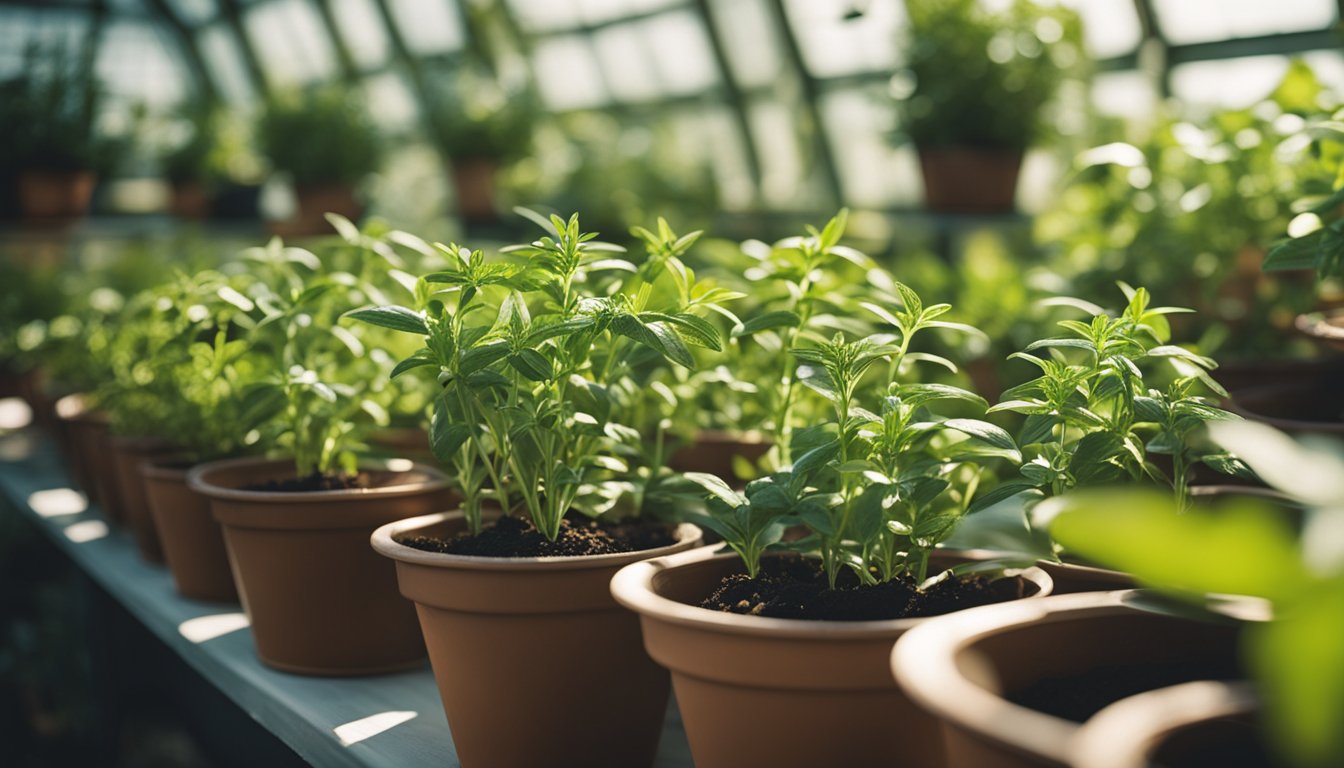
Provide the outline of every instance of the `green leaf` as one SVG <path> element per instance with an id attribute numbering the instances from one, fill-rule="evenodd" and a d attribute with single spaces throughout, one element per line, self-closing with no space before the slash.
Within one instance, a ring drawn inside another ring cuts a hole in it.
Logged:
<path id="1" fill-rule="evenodd" d="M 943 400 L 960 400 L 986 406 L 985 400 L 978 395 L 962 388 L 944 384 L 932 383 L 921 383 L 901 385 L 896 394 L 904 403 L 915 408 L 928 402 Z"/>
<path id="2" fill-rule="evenodd" d="M 967 509 L 968 513 L 974 513 L 988 508 L 1021 494 L 1032 493 L 1043 497 L 1043 493 L 1033 484 L 1025 481 L 1007 481 L 1001 483 L 983 494 L 977 494 Z"/>
<path id="3" fill-rule="evenodd" d="M 510 354 L 510 347 L 508 343 L 502 340 L 495 340 L 467 349 L 461 354 L 459 362 L 459 372 L 464 375 L 487 368 Z"/>
<path id="4" fill-rule="evenodd" d="M 794 312 L 781 310 L 769 312 L 755 317 L 743 323 L 740 327 L 734 328 L 731 334 L 733 338 L 748 336 L 767 330 L 783 327 L 798 327 L 802 321 L 800 316 Z"/>
<path id="5" fill-rule="evenodd" d="M 350 311 L 346 316 L 377 326 L 399 331 L 423 335 L 429 335 L 428 326 L 420 313 L 400 306 L 382 306 Z"/>
<path id="6" fill-rule="evenodd" d="M 1320 262 L 1320 251 L 1326 235 L 1326 230 L 1321 229 L 1304 236 L 1280 241 L 1273 246 L 1267 254 L 1262 266 L 1264 271 L 1278 271 L 1316 268 Z"/>
<path id="7" fill-rule="evenodd" d="M 735 508 L 748 503 L 747 498 L 735 491 L 726 483 L 718 477 L 707 473 L 693 472 L 687 472 L 682 476 L 687 480 L 697 484 L 712 496 L 721 500 L 731 507 Z"/>
<path id="8" fill-rule="evenodd" d="M 434 409 L 429 437 L 431 451 L 438 460 L 445 462 L 452 461 L 459 448 L 471 437 L 472 431 L 468 425 L 453 421 L 446 408 L 441 405 Z"/>
<path id="9" fill-rule="evenodd" d="M 956 418 L 943 421 L 944 427 L 961 432 L 984 442 L 994 447 L 1017 454 L 1016 462 L 1021 460 L 1020 453 L 1017 453 L 1017 446 L 1010 434 L 998 426 L 981 420 Z"/>
<path id="10" fill-rule="evenodd" d="M 533 349 L 524 349 L 508 357 L 508 363 L 528 379 L 540 382 L 550 380 L 554 375 L 551 361 Z"/>
<path id="11" fill-rule="evenodd" d="M 394 367 L 390 374 L 389 378 L 394 379 L 409 371 L 420 367 L 429 366 L 437 366 L 437 362 L 428 357 L 418 354 L 401 361 Z"/>
<path id="12" fill-rule="evenodd" d="M 655 348 L 660 350 L 669 360 L 688 369 L 695 369 L 695 361 L 687 346 L 677 334 L 668 326 L 662 323 L 650 323 L 647 327 L 657 339 L 658 344 Z"/>

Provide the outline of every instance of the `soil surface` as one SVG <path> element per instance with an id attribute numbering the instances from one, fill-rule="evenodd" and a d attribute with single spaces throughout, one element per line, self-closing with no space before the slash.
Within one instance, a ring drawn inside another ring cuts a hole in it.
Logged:
<path id="1" fill-rule="evenodd" d="M 262 492 L 275 492 L 294 493 L 372 488 L 374 484 L 367 472 L 356 475 L 328 475 L 315 472 L 305 477 L 277 479 L 243 486 L 240 490 Z"/>
<path id="2" fill-rule="evenodd" d="M 562 519 L 559 537 L 551 542 L 527 519 L 509 516 L 502 517 L 476 535 L 463 534 L 451 539 L 417 536 L 397 537 L 396 542 L 417 549 L 441 553 L 485 557 L 535 557 L 599 555 L 632 552 L 668 546 L 677 543 L 672 527 L 663 523 L 646 521 L 612 524 L 589 519 Z"/>
<path id="3" fill-rule="evenodd" d="M 1024 689 L 1009 692 L 1006 698 L 1013 703 L 1060 718 L 1082 723 L 1110 704 L 1136 694 L 1197 680 L 1229 680 L 1239 677 L 1236 670 L 1213 659 L 1197 661 L 1111 665 L 1098 667 L 1067 676 L 1044 678 Z"/>
<path id="4" fill-rule="evenodd" d="M 851 572 L 845 571 L 836 589 L 830 590 L 819 562 L 810 559 L 779 557 L 765 560 L 757 577 L 753 579 L 741 573 L 723 578 L 717 589 L 701 603 L 701 607 L 726 612 L 778 618 L 835 621 L 871 621 L 941 615 L 966 608 L 1016 599 L 1023 596 L 1022 584 L 1016 579 L 995 579 L 980 574 L 949 578 L 920 593 L 914 580 L 900 579 L 875 585 L 862 586 Z"/>

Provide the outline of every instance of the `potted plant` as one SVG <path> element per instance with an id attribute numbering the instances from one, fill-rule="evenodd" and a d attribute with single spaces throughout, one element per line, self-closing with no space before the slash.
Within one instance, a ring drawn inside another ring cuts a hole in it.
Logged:
<path id="1" fill-rule="evenodd" d="M 331 212 L 349 219 L 358 219 L 363 209 L 356 194 L 359 183 L 379 168 L 382 150 L 378 133 L 361 100 L 345 89 L 325 88 L 312 91 L 277 95 L 270 99 L 259 117 L 255 130 L 259 146 L 274 171 L 286 174 L 292 184 L 297 203 L 296 215 L 278 225 L 281 232 L 291 235 L 314 235 L 328 230 L 324 214 Z"/>
<path id="2" fill-rule="evenodd" d="M 0 92 L 6 116 L 3 139 L 17 160 L 11 170 L 17 187 L 20 213 L 31 222 L 60 223 L 81 217 L 87 212 L 97 176 L 111 158 L 108 143 L 101 137 L 96 124 L 103 88 L 94 73 L 92 56 L 84 56 L 75 61 L 62 50 L 43 50 L 34 46 L 27 52 L 23 78 L 5 83 Z"/>
<path id="3" fill-rule="evenodd" d="M 1305 446 L 1267 426 L 1240 420 L 1212 425 L 1213 440 L 1236 453 L 1264 479 L 1301 502 L 1310 511 L 1293 515 L 1245 500 L 1182 512 L 1169 497 L 1137 492 L 1080 493 L 1054 499 L 1053 537 L 1096 562 L 1133 573 L 1139 581 L 1186 605 L 1125 593 L 1062 596 L 1040 602 L 1043 611 L 1010 617 L 998 606 L 967 613 L 959 626 L 933 622 L 902 640 L 893 656 L 896 675 L 909 685 L 920 703 L 945 719 L 956 765 L 1042 764 L 1067 761 L 1081 721 L 1121 695 L 1180 682 L 1253 678 L 1262 700 L 1267 741 L 1282 765 L 1331 766 L 1344 756 L 1344 741 L 1335 725 L 1341 716 L 1335 661 L 1344 630 L 1337 619 L 1344 604 L 1344 563 L 1336 548 L 1318 549 L 1312 542 L 1337 541 L 1338 509 L 1344 498 L 1344 451 L 1324 441 Z M 1070 720 L 1048 705 L 1077 700 L 1068 692 L 1087 692 L 1088 707 Z M 982 672 L 971 679 L 959 670 L 956 659 L 978 651 Z M 1048 679 L 1050 696 L 1027 697 L 1023 692 Z M 1141 631 L 1124 637 L 1119 615 Z M 1097 675 L 1108 679 L 1109 696 L 1100 696 Z M 1152 666 L 1160 658 L 1174 663 Z"/>
<path id="4" fill-rule="evenodd" d="M 1048 593 L 1050 579 L 1038 569 L 1010 572 L 935 549 L 958 526 L 977 490 L 980 462 L 1017 454 L 1009 434 L 986 421 L 950 415 L 987 406 L 976 394 L 948 384 L 904 380 L 923 355 L 910 346 L 920 332 L 943 323 L 948 304 L 925 305 L 911 289 L 897 283 L 900 306 L 873 305 L 869 310 L 891 324 L 891 332 L 854 339 L 805 337 L 792 347 L 795 381 L 830 405 L 831 418 L 792 433 L 790 465 L 735 492 L 721 478 L 689 474 L 710 493 L 710 515 L 697 519 L 720 535 L 736 556 L 698 551 L 627 566 L 612 580 L 612 593 L 640 617 L 649 654 L 670 670 L 694 759 L 701 766 L 731 765 L 749 764 L 940 764 L 942 748 L 928 721 L 920 716 L 886 673 L 886 658 L 894 640 L 929 616 L 978 604 Z M 889 383 L 875 395 L 863 382 L 871 377 Z M 781 541 L 790 525 L 799 528 L 792 541 Z M 805 557 L 767 554 L 784 548 Z"/>
<path id="5" fill-rule="evenodd" d="M 529 155 L 533 142 L 533 127 L 536 120 L 537 108 L 531 97 L 523 93 L 510 93 L 478 77 L 461 86 L 436 110 L 434 123 L 436 144 L 449 165 L 457 211 L 465 223 L 493 222 L 498 219 L 495 192 L 495 177 L 502 166 Z"/>
<path id="6" fill-rule="evenodd" d="M 359 436 L 370 422 L 385 421 L 383 409 L 366 398 L 365 387 L 387 369 L 367 366 L 372 360 L 348 330 L 335 325 L 340 311 L 352 300 L 354 281 L 348 273 L 322 273 L 323 264 L 313 253 L 272 240 L 268 246 L 245 251 L 250 271 L 259 276 L 243 298 L 257 315 L 255 328 L 245 338 L 267 365 L 241 394 L 244 419 L 235 428 L 287 454 L 285 459 L 232 459 L 198 465 L 187 474 L 188 487 L 208 498 L 212 515 L 221 524 L 240 596 L 250 619 L 260 658 L 273 667 L 304 674 L 337 675 L 369 674 L 414 666 L 423 662 L 424 648 L 412 610 L 396 598 L 394 569 L 367 548 L 368 535 L 389 521 L 444 509 L 452 502 L 446 479 L 435 470 L 403 460 L 375 464 L 358 460 Z"/>
<path id="7" fill-rule="evenodd" d="M 466 763 L 519 764 L 648 765 L 653 759 L 667 702 L 667 676 L 642 651 L 637 620 L 619 608 L 606 589 L 612 574 L 630 562 L 691 548 L 701 541 L 698 528 L 649 520 L 635 487 L 638 479 L 625 457 L 638 450 L 644 436 L 618 420 L 623 413 L 613 393 L 633 370 L 651 360 L 692 367 L 690 347 L 721 348 L 720 332 L 702 316 L 715 300 L 670 253 L 680 238 L 670 232 L 647 243 L 649 257 L 640 265 L 619 257 L 620 248 L 599 242 L 580 229 L 578 217 L 546 219 L 526 211 L 547 233 L 531 244 L 506 249 L 502 260 L 454 246 L 441 246 L 451 260 L 448 269 L 423 276 L 417 284 L 417 308 L 382 306 L 353 311 L 352 318 L 423 337 L 424 347 L 397 365 L 395 375 L 422 368 L 434 373 L 439 383 L 429 441 L 438 458 L 451 464 L 464 501 L 461 511 L 392 523 L 374 534 L 373 548 L 396 562 L 402 593 L 416 603 L 458 755 Z"/>
<path id="8" fill-rule="evenodd" d="M 905 0 L 908 17 L 903 44 L 905 77 L 912 82 L 910 93 L 897 103 L 900 129 L 917 148 L 925 184 L 927 208 L 937 211 L 984 213 L 1012 211 L 1019 169 L 1025 152 L 1046 122 L 1043 113 L 1066 73 L 1081 56 L 1081 25 L 1075 13 L 1061 7 L 1047 7 L 1021 0 L 995 12 L 972 0 Z"/>
<path id="9" fill-rule="evenodd" d="M 213 185 L 222 174 L 217 166 L 219 162 L 221 119 L 210 105 L 188 102 L 180 107 L 176 116 L 178 134 L 160 156 L 162 171 L 171 188 L 169 210 L 173 215 L 188 219 L 203 219 L 210 214 Z"/>

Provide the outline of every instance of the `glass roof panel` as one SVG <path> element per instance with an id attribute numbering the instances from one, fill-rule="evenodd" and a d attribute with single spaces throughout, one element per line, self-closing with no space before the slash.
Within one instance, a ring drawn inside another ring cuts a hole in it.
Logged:
<path id="1" fill-rule="evenodd" d="M 1155 111 L 1159 101 L 1157 91 L 1150 76 L 1133 70 L 1101 73 L 1094 76 L 1091 91 L 1092 103 L 1099 112 L 1105 115 L 1130 118 L 1151 116 Z"/>
<path id="2" fill-rule="evenodd" d="M 1216 61 L 1193 62 L 1173 67 L 1171 74 L 1172 91 L 1174 96 L 1189 104 L 1202 106 L 1233 109 L 1246 107 L 1262 99 L 1272 91 L 1282 78 L 1288 67 L 1289 59 L 1284 56 L 1258 56 Z"/>
<path id="3" fill-rule="evenodd" d="M 647 101 L 660 94 L 659 75 L 655 72 L 645 40 L 632 25 L 622 25 L 599 30 L 593 34 L 592 41 L 598 58 L 603 68 L 606 81 L 616 99 L 627 101 Z"/>
<path id="4" fill-rule="evenodd" d="M 366 79 L 365 86 L 370 114 L 383 129 L 392 132 L 403 132 L 413 129 L 419 114 L 417 103 L 404 78 L 397 72 L 387 72 Z"/>
<path id="5" fill-rule="evenodd" d="M 582 17 L 576 0 L 508 0 L 509 4 L 514 10 L 519 23 L 526 31 L 539 32 L 574 28 L 582 22 Z"/>
<path id="6" fill-rule="evenodd" d="M 388 0 L 390 11 L 407 46 L 413 54 L 430 55 L 461 49 L 466 39 L 463 24 L 457 9 L 457 3 L 446 0 Z"/>
<path id="7" fill-rule="evenodd" d="M 917 174 L 875 173 L 874 169 L 894 169 L 896 148 L 889 137 L 893 117 L 891 110 L 874 98 L 872 92 L 860 89 L 848 89 L 824 94 L 820 106 L 841 178 L 845 200 L 858 204 L 879 207 L 889 205 L 896 199 L 909 204 L 918 202 L 920 189 L 917 182 Z"/>
<path id="8" fill-rule="evenodd" d="M 237 104 L 251 102 L 255 97 L 254 88 L 235 38 L 222 21 L 211 25 L 197 33 L 197 45 L 214 81 L 220 90 L 220 95 L 227 101 Z"/>
<path id="9" fill-rule="evenodd" d="M 781 74 L 782 62 L 779 52 L 779 41 L 765 0 L 719 0 L 711 4 L 712 19 L 724 40 L 725 52 L 733 76 L 737 83 L 746 87 L 764 86 L 774 82 Z"/>
<path id="10" fill-rule="evenodd" d="M 864 10 L 851 0 L 787 0 L 786 6 L 791 27 L 804 56 L 805 63 L 810 72 L 819 77 L 830 77 L 868 71 L 891 70 L 897 65 L 896 33 L 905 16 L 900 3 L 870 3 Z"/>
<path id="11" fill-rule="evenodd" d="M 95 65 L 97 73 L 110 95 L 154 107 L 165 108 L 180 103 L 186 94 L 187 86 L 183 79 L 183 66 L 176 56 L 165 48 L 162 32 L 157 26 L 137 21 L 114 21 L 107 24 L 103 32 Z"/>
<path id="12" fill-rule="evenodd" d="M 21 73 L 25 67 L 26 51 L 30 45 L 46 48 L 54 46 L 72 52 L 77 50 L 83 43 L 89 28 L 89 19 L 86 14 L 60 11 L 39 11 L 29 8 L 0 6 L 0 78 L 12 77 Z"/>
<path id="13" fill-rule="evenodd" d="M 596 106 L 608 100 L 607 89 L 593 51 L 585 36 L 571 35 L 539 41 L 534 48 L 533 64 L 542 98 L 546 106 L 556 111 Z"/>
<path id="14" fill-rule="evenodd" d="M 652 52 L 656 68 L 668 93 L 685 94 L 700 92 L 718 82 L 718 75 L 708 37 L 701 21 L 688 11 L 677 11 L 658 15 L 638 23 L 644 35 L 646 48 Z"/>
<path id="15" fill-rule="evenodd" d="M 368 69 L 382 65 L 388 59 L 390 45 L 385 24 L 373 0 L 330 0 L 332 12 L 338 29 L 357 67 Z"/>
<path id="16" fill-rule="evenodd" d="M 306 0 L 272 0 L 248 9 L 244 15 L 245 27 L 259 58 L 272 81 L 281 86 L 291 86 L 327 78 L 335 72 L 335 62 L 330 40 L 313 6 Z"/>
<path id="17" fill-rule="evenodd" d="M 1324 29 L 1337 19 L 1338 5 L 1331 0 L 1153 0 L 1159 28 L 1166 39 L 1173 44 L 1191 43 L 1308 30 Z"/>
<path id="18" fill-rule="evenodd" d="M 1062 4 L 1075 10 L 1081 16 L 1084 26 L 1084 42 L 1089 53 L 1098 58 L 1108 58 L 1133 52 L 1141 42 L 1142 30 L 1133 0 L 1063 0 Z"/>
<path id="19" fill-rule="evenodd" d="M 685 0 L 575 0 L 581 19 L 590 24 L 610 21 L 632 15 L 685 4 Z"/>
<path id="20" fill-rule="evenodd" d="M 749 121 L 753 138 L 762 156 L 770 159 L 762 169 L 762 196 L 767 205 L 774 207 L 797 207 L 796 197 L 804 176 L 802 155 L 793 115 L 786 105 L 770 101 L 763 101 L 752 105 L 749 110 Z"/>
<path id="21" fill-rule="evenodd" d="M 217 0 L 169 0 L 169 4 L 180 19 L 189 25 L 195 26 L 203 24 L 216 18 L 218 12 Z"/>

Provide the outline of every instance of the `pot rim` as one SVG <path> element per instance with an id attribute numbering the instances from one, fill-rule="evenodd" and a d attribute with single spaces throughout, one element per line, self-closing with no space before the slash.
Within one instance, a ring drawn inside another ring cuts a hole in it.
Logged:
<path id="1" fill-rule="evenodd" d="M 360 460 L 360 467 L 388 471 L 399 474 L 420 471 L 426 479 L 373 488 L 363 488 L 292 492 L 245 490 L 219 485 L 211 481 L 210 476 L 218 472 L 240 467 L 274 465 L 291 465 L 291 460 L 286 458 L 242 457 L 199 463 L 187 471 L 186 482 L 192 490 L 213 499 L 253 503 L 335 502 L 420 495 L 427 491 L 448 489 L 450 485 L 447 477 L 436 468 L 404 459 L 376 460 Z"/>
<path id="2" fill-rule="evenodd" d="M 686 552 L 632 564 L 624 568 L 613 577 L 610 590 L 617 601 L 634 612 L 663 622 L 729 634 L 800 639 L 850 640 L 874 639 L 909 630 L 935 617 L 919 617 L 870 621 L 823 621 L 752 616 L 712 610 L 676 601 L 658 594 L 653 587 L 654 579 L 661 573 L 682 566 L 709 560 L 739 560 L 737 553 L 714 554 L 720 545 L 711 545 Z M 1052 578 L 1038 567 L 1004 568 L 1003 574 L 1024 578 L 1037 586 L 1039 592 L 1021 599 L 1029 600 L 1049 594 L 1053 586 Z M 940 550 L 949 555 L 960 554 L 959 550 Z"/>
<path id="3" fill-rule="evenodd" d="M 1299 314 L 1295 317 L 1294 326 L 1298 331 L 1315 339 L 1331 342 L 1344 342 L 1344 312 L 1337 310 L 1326 312 L 1312 312 Z M 1332 323 L 1331 319 L 1341 321 L 1341 323 Z"/>
<path id="4" fill-rule="evenodd" d="M 495 571 L 574 570 L 621 565 L 652 557 L 657 557 L 693 548 L 701 535 L 701 530 L 693 524 L 679 523 L 674 530 L 677 542 L 663 547 L 628 552 L 597 555 L 528 557 L 492 557 L 451 554 L 425 551 L 398 543 L 393 537 L 415 529 L 463 517 L 464 513 L 460 509 L 401 519 L 376 528 L 370 538 L 370 544 L 377 553 L 398 562 L 435 568 Z"/>
<path id="5" fill-rule="evenodd" d="M 972 682 L 961 672 L 957 660 L 962 651 L 986 637 L 1024 625 L 1077 620 L 1143 611 L 1133 604 L 1149 592 L 1135 589 L 1060 595 L 1037 601 L 1021 600 L 973 608 L 940 617 L 901 636 L 891 653 L 891 668 L 896 681 L 916 704 L 952 725 L 1017 750 L 1025 750 L 1022 733 L 1040 734 L 1030 748 L 1066 765 L 1080 725 L 1014 703 Z"/>
<path id="6" fill-rule="evenodd" d="M 88 401 L 88 395 L 84 393 L 72 393 L 59 398 L 52 407 L 58 419 L 74 422 L 88 422 L 98 424 L 107 424 L 109 420 L 108 416 L 92 407 Z"/>
<path id="7" fill-rule="evenodd" d="M 1120 700 L 1104 708 L 1083 724 L 1072 743 L 1070 764 L 1086 768 L 1135 768 L 1148 765 L 1152 752 L 1170 735 L 1184 728 L 1215 719 L 1255 713 L 1259 710 L 1260 701 L 1249 681 L 1228 681 L 1200 680 L 1140 693 Z"/>

